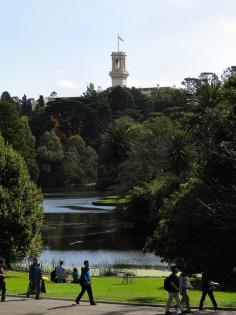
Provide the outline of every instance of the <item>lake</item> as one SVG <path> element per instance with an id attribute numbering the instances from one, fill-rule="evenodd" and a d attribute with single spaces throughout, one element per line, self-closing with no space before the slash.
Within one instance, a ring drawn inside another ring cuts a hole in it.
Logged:
<path id="1" fill-rule="evenodd" d="M 66 265 L 75 266 L 82 265 L 85 259 L 90 260 L 93 266 L 112 265 L 122 265 L 141 267 L 156 267 L 163 266 L 159 258 L 152 254 L 142 254 L 142 243 L 139 234 L 135 235 L 132 230 L 121 229 L 113 214 L 113 207 L 105 206 L 93 206 L 92 202 L 98 200 L 99 196 L 95 193 L 71 193 L 45 193 L 43 206 L 45 213 L 45 222 L 42 234 L 45 246 L 45 248 L 40 258 L 42 263 L 57 263 L 61 258 Z"/>

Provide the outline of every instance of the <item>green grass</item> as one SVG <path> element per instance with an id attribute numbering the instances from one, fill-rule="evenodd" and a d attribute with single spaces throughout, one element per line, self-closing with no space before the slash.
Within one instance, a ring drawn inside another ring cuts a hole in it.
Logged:
<path id="1" fill-rule="evenodd" d="M 123 205 L 127 203 L 129 201 L 128 196 L 123 197 L 117 196 L 108 196 L 93 202 L 93 206 L 94 205 L 102 206 L 100 205 L 107 206 L 114 206 Z"/>
<path id="2" fill-rule="evenodd" d="M 167 293 L 163 288 L 163 278 L 135 278 L 132 284 L 122 284 L 122 279 L 115 277 L 93 277 L 93 289 L 95 300 L 101 300 L 125 302 L 154 303 L 165 304 L 167 297 Z M 48 297 L 68 298 L 75 299 L 81 287 L 77 284 L 65 283 L 67 284 L 57 284 L 49 282 L 46 282 L 46 287 L 47 293 L 42 295 Z M 23 272 L 8 271 L 7 276 L 7 294 L 25 294 L 28 286 L 28 274 Z M 222 307 L 236 307 L 236 292 L 230 292 L 216 291 L 215 296 L 219 306 Z M 201 294 L 201 291 L 197 290 L 191 290 L 189 293 L 192 306 L 198 306 Z M 205 302 L 205 306 L 212 306 L 208 297 Z M 87 299 L 86 294 L 84 299 Z"/>

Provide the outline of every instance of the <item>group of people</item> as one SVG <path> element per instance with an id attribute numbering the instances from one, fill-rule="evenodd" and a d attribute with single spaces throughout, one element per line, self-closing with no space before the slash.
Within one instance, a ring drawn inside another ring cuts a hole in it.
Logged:
<path id="1" fill-rule="evenodd" d="M 96 305 L 93 296 L 91 282 L 91 273 L 89 267 L 89 261 L 85 259 L 84 263 L 84 267 L 81 268 L 81 274 L 79 275 L 77 267 L 73 269 L 72 278 L 72 283 L 79 283 L 81 286 L 81 291 L 75 300 L 76 304 L 80 304 L 80 301 L 85 292 L 87 291 L 91 305 Z M 40 295 L 40 292 L 43 292 L 42 288 L 44 287 L 41 269 L 37 258 L 35 258 L 32 264 L 29 269 L 29 286 L 27 294 L 28 298 L 31 293 L 36 293 L 36 299 L 39 299 Z M 63 283 L 67 282 L 67 275 L 66 270 L 63 264 L 63 261 L 60 261 L 59 265 L 54 270 L 51 275 L 51 280 L 57 283 Z"/>
<path id="2" fill-rule="evenodd" d="M 171 275 L 165 279 L 164 287 L 168 292 L 168 299 L 166 305 L 165 314 L 171 314 L 170 309 L 173 299 L 176 299 L 176 309 L 181 311 L 181 313 L 191 313 L 188 291 L 192 286 L 186 273 L 182 272 L 178 278 L 178 270 L 174 265 L 171 269 Z M 91 306 L 96 304 L 93 297 L 91 282 L 91 274 L 89 266 L 89 261 L 85 259 L 84 265 L 81 269 L 81 274 L 79 275 L 77 267 L 73 269 L 72 278 L 71 282 L 80 284 L 81 290 L 79 294 L 75 300 L 76 304 L 80 304 L 81 299 L 85 292 L 87 292 Z M 27 293 L 27 297 L 34 293 L 36 299 L 40 299 L 40 292 L 46 292 L 44 285 L 41 268 L 37 258 L 35 258 L 29 269 L 29 285 Z M 203 310 L 203 304 L 207 294 L 210 298 L 215 310 L 219 309 L 213 293 L 213 287 L 219 284 L 212 281 L 208 270 L 205 270 L 202 275 L 202 294 L 199 306 L 199 310 Z M 2 293 L 1 302 L 5 302 L 6 284 L 6 269 L 4 260 L 0 257 L 0 290 Z M 65 268 L 63 265 L 63 261 L 60 261 L 59 265 L 50 276 L 56 282 L 67 282 L 67 276 Z M 182 298 L 180 300 L 180 294 Z M 185 304 L 186 310 L 184 307 Z"/>
<path id="3" fill-rule="evenodd" d="M 68 275 L 64 266 L 64 262 L 62 261 L 60 261 L 59 265 L 55 267 L 53 271 L 51 273 L 51 281 L 57 283 L 66 283 L 68 280 Z M 80 279 L 80 276 L 77 268 L 75 266 L 73 269 L 72 275 L 71 273 L 72 278 L 71 283 L 79 283 Z"/>
<path id="4" fill-rule="evenodd" d="M 180 310 L 182 314 L 187 313 L 192 313 L 189 300 L 188 291 L 192 286 L 189 280 L 189 278 L 186 272 L 182 272 L 179 277 L 177 276 L 178 270 L 174 265 L 171 269 L 172 273 L 169 277 L 165 279 L 164 287 L 168 292 L 168 299 L 166 305 L 165 314 L 171 314 L 170 309 L 173 299 L 175 299 L 176 303 L 176 308 Z M 199 310 L 203 310 L 203 304 L 205 300 L 207 293 L 211 300 L 215 310 L 219 310 L 218 306 L 213 293 L 213 287 L 220 284 L 215 282 L 211 281 L 211 276 L 210 278 L 209 270 L 205 270 L 202 275 L 202 294 L 199 306 Z M 180 300 L 180 294 L 182 298 Z M 184 307 L 184 306 L 186 306 L 186 311 Z"/>

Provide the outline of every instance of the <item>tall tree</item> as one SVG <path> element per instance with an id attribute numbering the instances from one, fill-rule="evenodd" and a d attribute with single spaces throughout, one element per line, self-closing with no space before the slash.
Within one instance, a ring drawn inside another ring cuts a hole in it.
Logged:
<path id="1" fill-rule="evenodd" d="M 30 116 L 32 112 L 32 108 L 31 101 L 28 99 L 27 98 L 25 94 L 24 95 L 22 98 L 21 109 L 21 115 Z"/>
<path id="2" fill-rule="evenodd" d="M 12 99 L 9 92 L 5 91 L 4 91 L 1 96 L 1 101 L 12 102 Z"/>
<path id="3" fill-rule="evenodd" d="M 0 255 L 6 259 L 8 265 L 13 262 L 21 260 L 24 258 L 31 258 L 39 255 L 42 249 L 41 233 L 41 229 L 43 221 L 42 194 L 36 187 L 34 183 L 30 180 L 26 166 L 22 157 L 18 154 L 10 147 L 4 145 L 2 137 L 0 139 L 0 227 L 1 225 L 0 234 Z"/>

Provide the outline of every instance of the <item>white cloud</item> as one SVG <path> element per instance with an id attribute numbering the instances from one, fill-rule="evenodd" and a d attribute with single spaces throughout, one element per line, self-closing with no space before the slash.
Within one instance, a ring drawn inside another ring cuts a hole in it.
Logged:
<path id="1" fill-rule="evenodd" d="M 79 86 L 75 83 L 71 81 L 67 80 L 60 80 L 59 82 L 58 80 L 58 85 L 63 88 L 65 89 L 74 90 L 78 90 L 79 88 Z"/>

